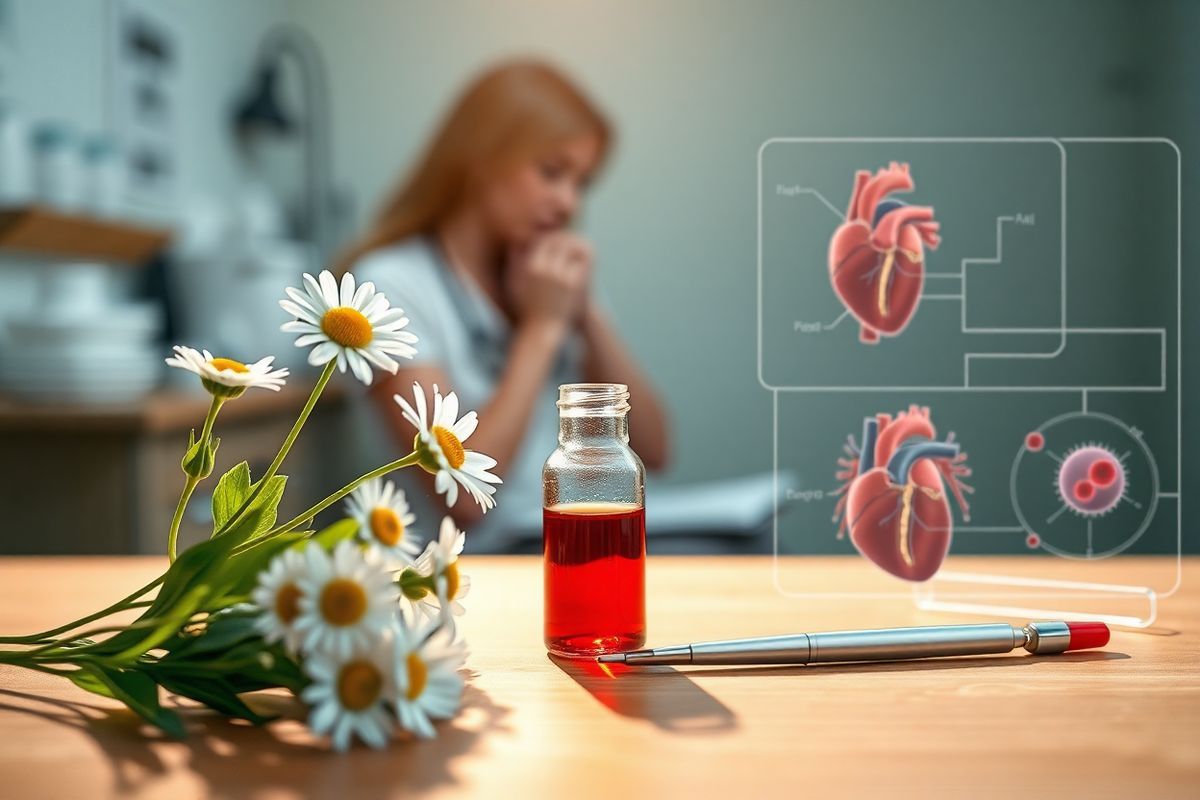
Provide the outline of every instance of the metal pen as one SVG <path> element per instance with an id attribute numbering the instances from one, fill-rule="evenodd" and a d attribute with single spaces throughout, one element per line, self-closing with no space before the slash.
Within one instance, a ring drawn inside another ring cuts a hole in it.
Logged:
<path id="1" fill-rule="evenodd" d="M 1110 635 L 1107 625 L 1100 622 L 1042 621 L 1020 627 L 1005 623 L 951 625 L 811 633 L 705 642 L 606 654 L 597 657 L 598 662 L 637 665 L 754 665 L 906 660 L 935 657 L 1001 654 L 1021 648 L 1038 655 L 1101 647 L 1108 643 Z"/>

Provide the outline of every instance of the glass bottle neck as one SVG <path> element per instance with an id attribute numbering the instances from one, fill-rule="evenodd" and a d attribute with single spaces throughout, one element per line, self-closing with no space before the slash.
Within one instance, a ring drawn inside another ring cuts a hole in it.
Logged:
<path id="1" fill-rule="evenodd" d="M 557 405 L 560 415 L 559 442 L 562 446 L 580 446 L 599 447 L 610 446 L 614 443 L 628 444 L 629 438 L 627 420 L 629 393 L 626 385 L 607 383 L 577 383 L 560 385 Z"/>
<path id="2" fill-rule="evenodd" d="M 617 441 L 625 444 L 629 443 L 628 423 L 626 415 L 622 414 L 587 416 L 560 416 L 559 434 L 558 439 L 562 446 L 602 446 Z"/>

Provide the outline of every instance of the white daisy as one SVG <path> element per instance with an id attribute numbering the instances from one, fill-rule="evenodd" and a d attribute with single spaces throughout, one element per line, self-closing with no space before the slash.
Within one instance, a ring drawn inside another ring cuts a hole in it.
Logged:
<path id="1" fill-rule="evenodd" d="M 435 491 L 446 495 L 447 505 L 452 507 L 459 497 L 456 482 L 462 484 L 485 512 L 495 506 L 495 487 L 489 484 L 501 484 L 501 478 L 487 471 L 498 463 L 488 456 L 464 448 L 463 443 L 476 429 L 478 422 L 476 411 L 467 412 L 461 419 L 457 418 L 459 405 L 457 396 L 452 390 L 443 400 L 436 383 L 433 387 L 434 395 L 433 413 L 431 418 L 427 415 L 424 391 L 419 384 L 414 383 L 415 410 L 400 394 L 393 397 L 401 408 L 404 416 L 417 430 L 414 447 L 418 454 L 420 467 L 435 475 Z"/>
<path id="2" fill-rule="evenodd" d="M 454 716 L 460 706 L 464 681 L 459 671 L 464 665 L 467 653 L 465 643 L 446 628 L 441 628 L 432 633 L 430 627 L 411 629 L 401 624 L 395 637 L 395 659 L 396 679 L 395 708 L 401 726 L 424 739 L 436 736 L 431 719 L 448 719 Z"/>
<path id="3" fill-rule="evenodd" d="M 395 700 L 396 654 L 393 636 L 389 632 L 385 637 L 368 645 L 357 645 L 344 657 L 340 658 L 328 653 L 313 653 L 304 658 L 304 670 L 313 680 L 302 692 L 300 697 L 312 707 L 308 723 L 311 730 L 318 735 L 329 734 L 334 750 L 347 751 L 353 734 L 377 750 L 385 747 L 394 729 L 394 720 L 388 707 Z"/>
<path id="4" fill-rule="evenodd" d="M 435 617 L 445 611 L 459 617 L 466 611 L 460 601 L 469 593 L 471 579 L 459 572 L 458 557 L 464 548 L 466 534 L 459 530 L 451 518 L 447 515 L 442 522 L 438 539 L 429 543 L 417 563 L 417 569 L 423 574 L 433 576 L 437 594 L 427 594 L 419 602 L 420 609 L 430 617 Z"/>
<path id="5" fill-rule="evenodd" d="M 419 340 L 411 332 L 403 330 L 410 322 L 401 309 L 391 307 L 385 295 L 375 291 L 374 283 L 366 282 L 356 287 L 353 274 L 344 274 L 339 288 L 333 274 L 326 269 L 317 279 L 308 274 L 303 275 L 304 291 L 289 287 L 285 288 L 289 298 L 279 301 L 281 308 L 298 318 L 281 326 L 282 331 L 301 334 L 296 341 L 298 348 L 315 345 L 309 355 L 309 363 L 318 367 L 335 359 L 342 373 L 349 366 L 356 377 L 368 386 L 372 380 L 371 365 L 395 374 L 399 364 L 391 357 L 413 358 L 417 350 L 411 346 Z"/>
<path id="6" fill-rule="evenodd" d="M 309 544 L 304 550 L 306 568 L 299 584 L 302 593 L 299 604 L 300 612 L 294 623 L 305 653 L 322 651 L 345 659 L 354 647 L 366 646 L 376 641 L 390 624 L 397 608 L 397 589 L 390 575 L 374 552 L 364 552 L 351 540 L 342 540 L 330 556 L 319 545 Z"/>
<path id="7" fill-rule="evenodd" d="M 271 370 L 274 356 L 269 356 L 251 364 L 246 364 L 229 358 L 215 357 L 207 350 L 199 351 L 189 347 L 177 345 L 173 348 L 175 355 L 166 359 L 168 365 L 187 370 L 199 376 L 205 389 L 215 396 L 229 398 L 240 396 L 247 388 L 256 387 L 277 391 L 282 388 L 289 373 L 286 368 Z"/>
<path id="8" fill-rule="evenodd" d="M 257 586 L 252 594 L 252 598 L 260 613 L 254 625 L 268 644 L 282 640 L 289 652 L 294 654 L 298 650 L 300 639 L 295 623 L 300 613 L 300 601 L 302 594 L 300 583 L 305 571 L 305 559 L 299 551 L 290 548 L 273 558 L 268 567 L 259 573 Z"/>
<path id="9" fill-rule="evenodd" d="M 391 481 L 375 478 L 360 485 L 346 501 L 346 513 L 359 523 L 359 537 L 391 560 L 406 565 L 411 564 L 420 550 L 411 527 L 417 518 L 410 511 L 404 492 L 396 488 Z"/>

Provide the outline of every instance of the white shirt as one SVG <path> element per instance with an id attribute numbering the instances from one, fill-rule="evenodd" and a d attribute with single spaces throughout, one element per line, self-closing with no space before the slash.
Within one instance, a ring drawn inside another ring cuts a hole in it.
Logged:
<path id="1" fill-rule="evenodd" d="M 443 394 L 455 390 L 460 400 L 460 414 L 473 409 L 482 415 L 502 376 L 508 353 L 511 325 L 476 283 L 455 273 L 443 259 L 441 250 L 425 237 L 416 238 L 369 253 L 351 270 L 359 282 L 372 281 L 387 297 L 391 305 L 401 307 L 412 322 L 407 328 L 419 338 L 411 364 L 436 364 L 447 375 L 450 385 L 438 386 Z M 500 551 L 517 539 L 539 535 L 537 531 L 523 530 L 542 503 L 541 467 L 557 445 L 558 415 L 556 404 L 559 384 L 580 381 L 582 352 L 577 335 L 566 340 L 545 384 L 539 392 L 524 435 L 511 463 L 498 465 L 505 481 L 496 488 L 497 506 L 466 532 L 472 552 Z M 365 393 L 357 398 L 362 412 L 354 414 L 361 453 L 370 457 L 364 471 L 409 452 L 409 442 L 397 440 Z M 389 476 L 404 490 L 417 518 L 414 528 L 425 540 L 434 537 L 446 508 L 443 496 L 434 497 L 410 467 Z M 473 502 L 461 486 L 459 503 Z M 400 390 L 412 402 L 412 386 Z M 426 386 L 427 402 L 432 398 L 432 387 Z"/>

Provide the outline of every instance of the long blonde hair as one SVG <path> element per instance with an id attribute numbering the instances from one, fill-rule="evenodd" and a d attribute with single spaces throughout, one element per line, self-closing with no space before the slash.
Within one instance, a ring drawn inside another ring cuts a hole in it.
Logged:
<path id="1" fill-rule="evenodd" d="M 480 167 L 501 169 L 535 156 L 563 140 L 587 133 L 599 137 L 601 161 L 612 143 L 612 130 L 606 118 L 577 87 L 551 65 L 535 61 L 510 61 L 491 68 L 478 77 L 449 110 L 422 157 L 386 201 L 374 223 L 338 257 L 338 272 L 344 271 L 369 252 L 416 235 L 430 233 L 462 199 L 470 176 Z"/>

